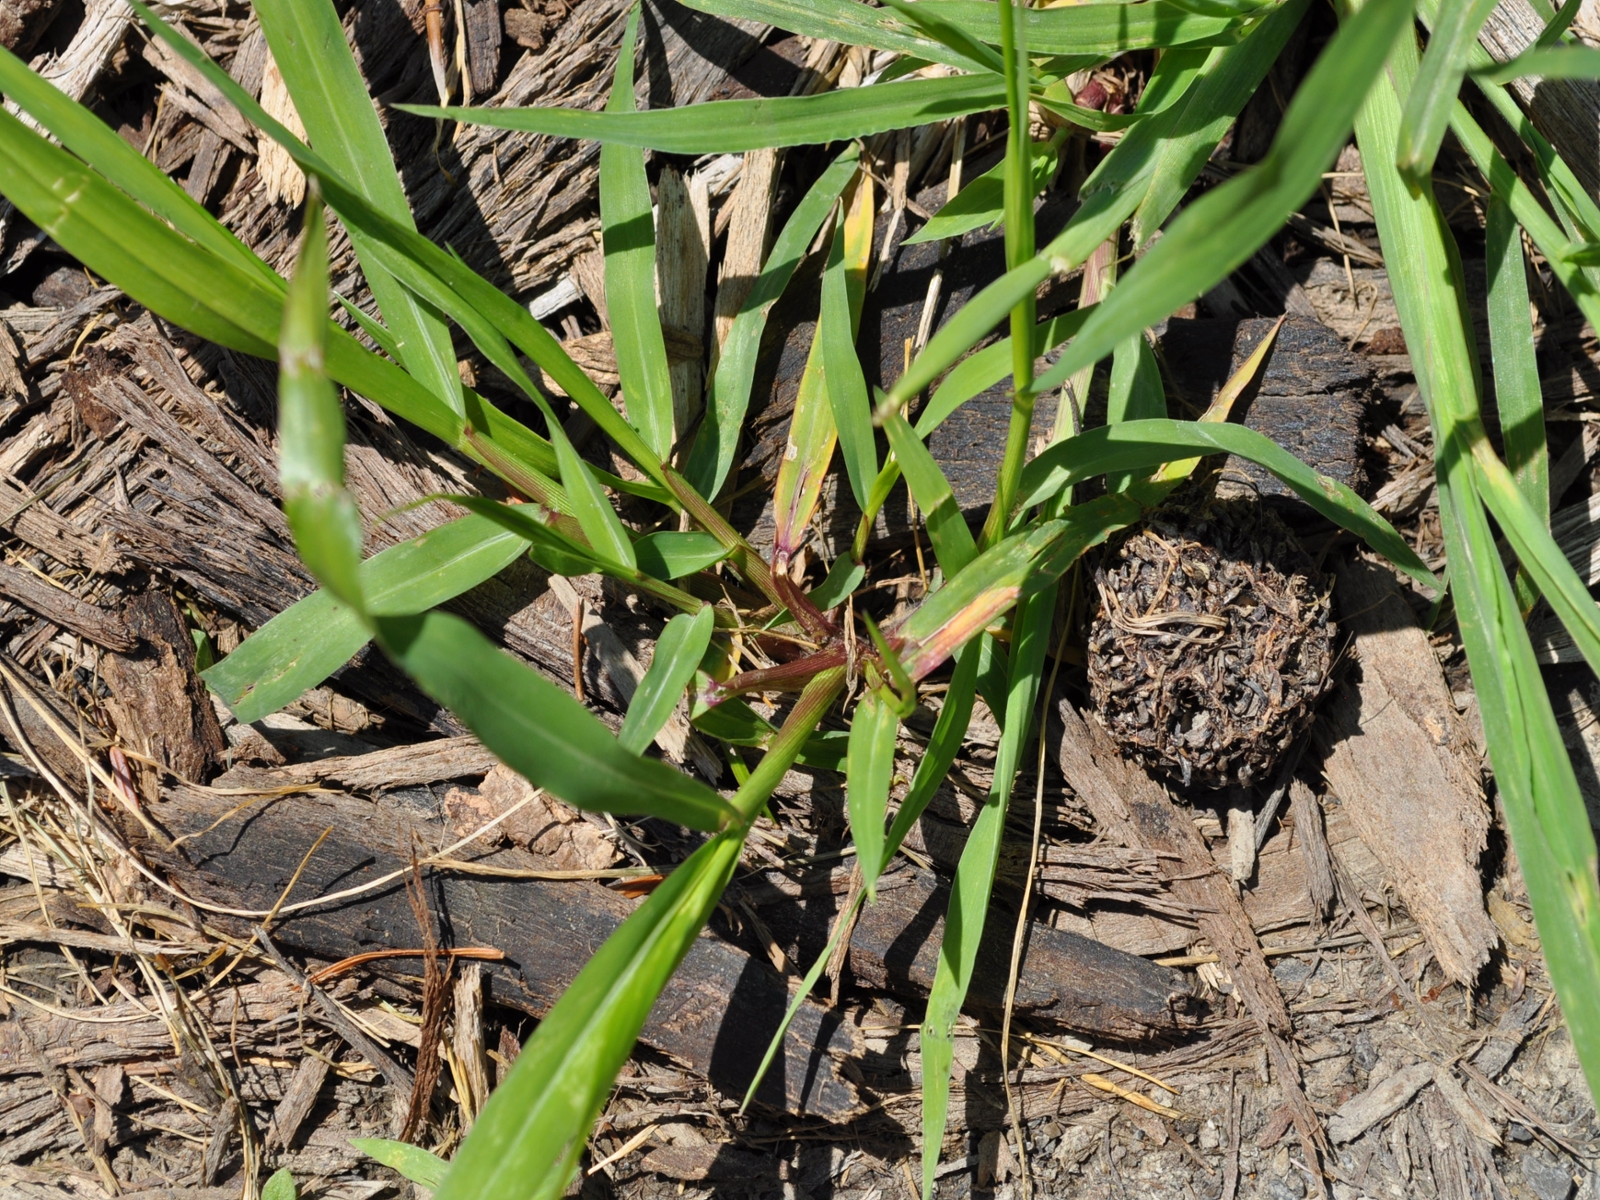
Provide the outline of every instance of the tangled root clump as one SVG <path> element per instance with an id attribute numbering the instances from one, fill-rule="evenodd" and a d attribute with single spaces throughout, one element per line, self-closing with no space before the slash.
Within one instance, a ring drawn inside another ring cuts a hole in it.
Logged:
<path id="1" fill-rule="evenodd" d="M 1147 766 L 1163 768 L 1188 783 L 1246 786 L 1267 776 L 1308 722 L 1330 676 L 1334 633 L 1329 588 L 1287 526 L 1254 498 L 1167 505 L 1106 550 L 1094 575 L 1100 602 L 1088 636 L 1088 678 L 1097 717 L 1124 751 Z"/>

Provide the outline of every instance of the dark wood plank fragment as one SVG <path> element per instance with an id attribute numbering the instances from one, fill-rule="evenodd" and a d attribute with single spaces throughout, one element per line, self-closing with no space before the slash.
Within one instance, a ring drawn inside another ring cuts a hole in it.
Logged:
<path id="1" fill-rule="evenodd" d="M 1265 435 L 1322 473 L 1360 492 L 1367 486 L 1361 459 L 1364 415 L 1374 376 L 1365 359 L 1351 352 L 1330 328 L 1313 319 L 1292 315 L 1285 320 L 1256 385 L 1245 394 L 1242 414 L 1236 409 L 1233 419 Z M 1244 364 L 1276 322 L 1272 317 L 1240 320 L 1170 320 L 1160 341 L 1171 416 L 1192 419 L 1211 403 L 1219 390 Z M 1219 493 L 1255 491 L 1286 516 L 1308 520 L 1313 511 L 1265 469 L 1231 455 L 1225 463 Z"/>
<path id="2" fill-rule="evenodd" d="M 165 591 L 154 589 L 128 599 L 121 614 L 127 627 L 138 638 L 138 648 L 128 653 L 111 652 L 101 660 L 101 673 L 112 694 L 107 704 L 120 740 L 145 758 L 153 760 L 182 779 L 203 782 L 228 749 L 207 691 L 196 673 L 195 647 L 172 597 Z M 159 776 L 141 765 L 144 795 L 155 800 L 159 790 Z"/>
<path id="3" fill-rule="evenodd" d="M 72 593 L 43 581 L 40 577 L 25 569 L 0 563 L 0 595 L 19 604 L 56 625 L 107 649 L 128 652 L 135 648 L 136 640 L 122 620 L 99 606 L 77 599 Z"/>
<path id="4" fill-rule="evenodd" d="M 335 792 L 275 798 L 206 833 L 221 814 L 215 795 L 178 788 L 154 811 L 170 834 L 197 834 L 176 856 L 139 837 L 141 852 L 191 895 L 237 908 L 269 909 L 323 828 L 332 831 L 308 863 L 291 901 L 357 886 L 409 864 L 413 836 L 429 849 L 449 843 L 449 831 L 436 821 L 433 793 L 391 793 L 380 806 Z M 490 1001 L 542 1017 L 598 947 L 638 905 L 594 882 L 491 878 L 430 872 L 428 897 L 452 945 L 490 945 L 505 951 L 506 960 L 488 965 Z M 728 1096 L 742 1095 L 790 998 L 788 985 L 772 968 L 717 938 L 697 938 L 641 1032 L 641 1041 L 707 1077 Z M 371 949 L 416 946 L 420 935 L 402 883 L 398 878 L 381 888 L 323 908 L 284 915 L 274 926 L 273 939 L 280 946 L 330 962 Z M 832 1056 L 853 1054 L 854 1042 L 838 1020 L 819 1006 L 807 1001 L 791 1027 L 784 1056 L 775 1062 L 758 1095 L 767 1103 L 842 1121 L 862 1111 L 853 1086 L 837 1073 Z M 461 855 L 506 868 L 538 869 L 543 861 L 521 851 L 502 850 L 487 856 Z M 396 979 L 416 981 L 415 961 L 393 960 L 374 968 Z"/>
<path id="5" fill-rule="evenodd" d="M 1030 1019 L 1104 1039 L 1141 1041 L 1175 1034 L 1198 1023 L 1196 1000 L 1184 974 L 1071 933 L 1036 923 L 1030 929 L 1016 993 L 1016 1011 Z M 848 965 L 851 979 L 857 984 L 908 998 L 925 997 L 934 979 L 950 887 L 931 872 L 907 869 L 885 878 L 876 902 L 863 906 L 850 940 Z M 967 1005 L 974 1010 L 998 1014 L 1004 1004 L 1014 917 L 994 913 L 988 923 Z M 797 943 L 804 931 L 793 926 L 806 919 L 815 927 L 819 917 L 792 904 L 764 907 L 763 916 L 781 942 Z"/>

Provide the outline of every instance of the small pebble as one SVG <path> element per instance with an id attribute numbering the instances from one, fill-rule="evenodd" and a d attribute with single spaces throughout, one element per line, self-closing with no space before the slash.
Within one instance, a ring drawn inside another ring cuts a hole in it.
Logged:
<path id="1" fill-rule="evenodd" d="M 1521 1159 L 1520 1166 L 1525 1180 L 1539 1200 L 1568 1200 L 1574 1190 L 1575 1184 L 1571 1170 L 1562 1162 L 1558 1162 L 1539 1149 L 1530 1149 Z"/>

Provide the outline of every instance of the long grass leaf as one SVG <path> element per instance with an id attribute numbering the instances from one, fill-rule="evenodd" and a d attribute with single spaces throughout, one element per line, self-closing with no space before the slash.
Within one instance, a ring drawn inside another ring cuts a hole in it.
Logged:
<path id="1" fill-rule="evenodd" d="M 822 488 L 838 439 L 833 409 L 826 393 L 820 338 L 815 337 L 799 382 L 783 456 L 774 486 L 774 518 L 773 567 L 783 571 L 809 538 L 809 525 L 819 503 Z"/>
<path id="2" fill-rule="evenodd" d="M 398 1140 L 378 1138 L 350 1138 L 351 1145 L 370 1158 L 393 1169 L 409 1180 L 431 1190 L 437 1188 L 449 1170 L 449 1164 L 431 1152 Z"/>
<path id="3" fill-rule="evenodd" d="M 311 193 L 296 267 L 286 299 L 280 347 L 279 402 L 280 476 L 285 514 L 301 558 L 336 599 L 358 612 L 365 610 L 361 584 L 361 517 L 353 497 L 344 487 L 345 417 L 324 368 L 330 287 L 326 224 L 319 196 Z"/>
<path id="4" fill-rule="evenodd" d="M 1463 105 L 1458 104 L 1452 119 L 1452 129 L 1475 164 L 1489 182 L 1492 194 L 1501 197 L 1541 253 L 1545 255 L 1551 270 L 1566 288 L 1580 309 L 1591 321 L 1600 320 L 1600 288 L 1589 273 L 1582 268 L 1572 252 L 1576 247 L 1568 241 L 1556 221 L 1543 208 L 1538 198 L 1494 147 L 1482 129 L 1471 117 Z"/>
<path id="5" fill-rule="evenodd" d="M 1423 187 L 1429 178 L 1463 80 L 1471 47 L 1476 44 L 1479 31 L 1499 0 L 1460 0 L 1445 7 L 1442 18 L 1434 27 L 1416 79 L 1407 99 L 1398 138 L 1397 166 L 1403 178 L 1415 187 Z"/>
<path id="6" fill-rule="evenodd" d="M 1259 432 L 1234 424 L 1148 419 L 1095 428 L 1053 445 L 1036 457 L 1023 472 L 1021 507 L 1043 503 L 1064 488 L 1106 472 L 1144 470 L 1199 453 L 1234 453 L 1268 470 L 1316 510 L 1361 538 L 1427 586 L 1437 586 L 1439 582 L 1387 521 L 1345 485 L 1318 473 Z"/>
<path id="7" fill-rule="evenodd" d="M 107 124 L 35 72 L 8 50 L 0 47 L 0 90 L 92 168 L 191 240 L 251 274 L 267 286 L 282 293 L 285 281 L 156 165 L 135 150 Z"/>
<path id="8" fill-rule="evenodd" d="M 735 825 L 738 814 L 710 788 L 656 760 L 642 758 L 623 749 L 605 726 L 564 690 L 500 650 L 469 623 L 450 614 L 434 611 L 419 616 L 376 618 L 379 644 L 431 697 L 454 712 L 497 756 L 536 785 L 580 808 L 624 814 L 655 815 L 692 828 L 715 831 Z"/>
<path id="9" fill-rule="evenodd" d="M 399 109 L 421 116 L 517 131 L 597 141 L 678 154 L 735 153 L 761 148 L 821 144 L 940 121 L 1000 107 L 1004 94 L 999 78 L 988 74 L 907 80 L 806 96 L 714 101 L 684 108 L 650 110 L 633 113 L 596 112 L 564 108 L 444 108 L 416 105 L 396 105 Z"/>
<path id="10" fill-rule="evenodd" d="M 642 151 L 633 147 L 607 143 L 601 147 L 599 170 L 600 208 L 604 253 L 605 292 L 623 397 L 628 417 L 660 461 L 669 457 L 675 439 L 671 384 L 656 295 L 654 233 L 651 196 Z M 632 7 L 618 54 L 615 76 L 606 112 L 617 114 L 635 112 L 634 59 L 640 8 Z"/>
<path id="11" fill-rule="evenodd" d="M 712 839 L 670 874 L 589 960 L 523 1049 L 510 1076 L 495 1090 L 436 1193 L 437 1200 L 551 1200 L 564 1195 L 589 1132 L 657 997 L 700 932 L 726 886 L 739 857 L 743 838 L 731 831 Z"/>
<path id="12" fill-rule="evenodd" d="M 1154 0 L 1148 3 L 1083 5 L 1027 11 L 1029 43 L 1039 52 L 1110 58 L 1131 49 L 1219 43 L 1233 39 L 1239 20 L 1192 14 L 1175 4 Z M 688 6 L 714 15 L 757 21 L 811 37 L 873 47 L 973 71 L 986 66 L 923 34 L 904 17 L 852 0 L 689 0 Z M 970 36 L 995 46 L 1000 40 L 993 4 L 963 0 L 916 0 L 934 10 L 942 21 L 959 25 Z"/>
<path id="13" fill-rule="evenodd" d="M 622 564 L 630 569 L 636 569 L 637 563 L 631 540 L 616 511 L 588 464 L 581 458 L 561 428 L 555 425 L 551 430 L 562 481 L 572 501 L 574 513 L 590 545 L 605 559 Z"/>
<path id="14" fill-rule="evenodd" d="M 1550 506 L 1547 441 L 1526 270 L 1520 231 L 1508 204 L 1499 195 L 1491 194 L 1486 221 L 1487 308 L 1496 398 L 1507 462 L 1535 513 L 1548 520 Z"/>
<path id="15" fill-rule="evenodd" d="M 728 557 L 730 550 L 709 534 L 696 531 L 659 531 L 640 538 L 633 543 L 639 570 L 660 580 L 675 580 L 707 569 Z"/>
<path id="16" fill-rule="evenodd" d="M 885 871 L 907 835 L 947 777 L 969 726 L 974 703 L 981 650 L 988 640 L 981 639 L 961 648 L 933 732 L 919 761 L 910 786 L 885 839 L 877 873 Z M 852 927 L 854 914 L 866 897 L 859 893 L 851 910 L 837 920 L 833 934 L 804 977 L 775 1033 L 747 1090 L 742 1107 L 747 1107 L 774 1059 L 799 1008 L 810 995 L 843 935 Z"/>
<path id="17" fill-rule="evenodd" d="M 1435 431 L 1442 523 L 1457 615 L 1485 725 L 1488 751 L 1565 1019 L 1592 1090 L 1600 1083 L 1600 898 L 1593 831 L 1509 582 L 1477 488 L 1497 485 L 1495 474 L 1471 457 L 1482 432 L 1477 413 L 1476 355 L 1463 306 L 1464 274 L 1444 215 L 1430 189 L 1411 194 L 1392 167 L 1402 96 L 1416 70 L 1416 47 L 1401 39 L 1390 62 L 1389 76 L 1370 92 L 1355 125 L 1382 243 L 1405 251 L 1386 254 L 1401 322 Z M 1501 481 L 1513 502 L 1522 498 L 1506 474 Z"/>
<path id="18" fill-rule="evenodd" d="M 925 445 L 900 413 L 893 413 L 884 425 L 891 448 L 924 520 L 937 559 L 946 576 L 952 576 L 964 568 L 977 553 L 976 543 L 945 475 Z"/>
<path id="19" fill-rule="evenodd" d="M 869 490 L 878 472 L 878 457 L 872 420 L 872 408 L 856 346 L 856 332 L 865 290 L 866 271 L 872 248 L 873 194 L 870 177 L 863 173 L 850 207 L 835 236 L 823 274 L 821 304 L 816 333 L 828 402 L 831 408 L 846 473 L 858 505 L 865 506 Z"/>
<path id="20" fill-rule="evenodd" d="M 1358 107 L 1401 31 L 1410 28 L 1410 0 L 1386 0 L 1368 5 L 1342 27 L 1317 60 L 1284 115 L 1278 134 L 1265 160 L 1191 204 L 1103 302 L 1056 365 L 1037 380 L 1039 390 L 1052 387 L 1111 352 L 1118 342 L 1152 324 L 1215 284 L 1248 259 L 1316 189 L 1346 137 Z"/>
<path id="21" fill-rule="evenodd" d="M 283 707 L 325 679 L 355 655 L 370 638 L 370 631 L 353 610 L 338 603 L 330 593 L 321 589 L 287 608 L 201 676 L 243 724 L 249 724 Z M 419 537 L 390 547 L 361 563 L 360 587 L 369 611 L 383 615 L 411 615 L 452 599 L 496 574 L 527 550 L 528 541 L 477 515 L 454 520 Z"/>
<path id="22" fill-rule="evenodd" d="M 996 226 L 1003 219 L 1003 177 L 1006 164 L 1002 162 L 966 184 L 957 195 L 951 198 L 916 232 L 902 241 L 903 245 L 953 238 L 975 229 Z M 1031 146 L 1032 184 L 1034 195 L 1047 186 L 1057 164 L 1059 152 L 1052 143 L 1036 143 Z"/>
<path id="23" fill-rule="evenodd" d="M 264 111 L 258 103 L 197 46 L 172 29 L 139 0 L 127 0 L 154 34 L 222 91 L 241 113 L 275 140 L 307 174 L 320 179 L 327 202 L 349 226 L 362 230 L 369 238 L 368 251 L 409 288 L 457 321 L 494 363 L 541 401 L 513 356 L 507 355 L 484 331 L 484 322 L 536 362 L 645 473 L 664 483 L 658 458 L 547 330 L 520 305 L 452 255 L 418 234 L 413 227 L 386 217 L 334 168 Z M 556 469 L 549 445 L 466 390 L 467 416 L 478 436 L 491 444 L 480 448 L 461 441 L 462 416 L 439 404 L 454 422 L 453 432 L 445 433 L 406 414 L 402 415 L 478 458 L 501 447 L 547 476 Z M 390 401 L 348 380 L 339 380 L 388 407 Z M 528 455 L 542 449 L 543 460 Z M 412 380 L 409 385 L 417 391 L 426 391 Z"/>
<path id="24" fill-rule="evenodd" d="M 1503 85 L 1519 78 L 1534 76 L 1552 79 L 1577 78 L 1587 79 L 1600 78 L 1600 49 L 1587 46 L 1574 45 L 1555 47 L 1535 47 L 1502 64 L 1472 69 L 1472 74 L 1487 85 Z"/>
<path id="25" fill-rule="evenodd" d="M 991 787 L 969 833 L 951 888 L 938 962 L 923 1021 L 921 1041 L 923 1068 L 923 1200 L 932 1200 L 936 1170 L 946 1126 L 950 1076 L 954 1061 L 953 1025 L 969 990 L 987 916 L 1011 791 L 1030 732 L 1055 608 L 1056 590 L 1053 585 L 1032 596 L 1017 613 L 1009 683 Z"/>
<path id="26" fill-rule="evenodd" d="M 330 0 L 262 0 L 253 7 L 289 93 L 313 144 L 372 204 L 392 220 L 414 229 L 414 222 L 381 123 L 346 39 L 345 31 Z M 386 324 L 396 336 L 405 368 L 453 411 L 464 413 L 466 403 L 449 332 L 440 314 L 431 310 L 372 259 L 364 232 L 352 228 L 351 241 Z"/>
<path id="27" fill-rule="evenodd" d="M 1077 268 L 1132 216 L 1137 240 L 1147 240 L 1187 192 L 1239 111 L 1259 85 L 1307 8 L 1310 0 L 1286 0 L 1236 45 L 1216 51 L 1185 95 L 1131 129 L 1101 163 L 1082 190 L 1082 205 L 1064 230 L 1027 263 L 982 289 L 931 338 L 906 372 L 890 387 L 885 408 L 905 406 L 1007 317 L 1014 304 L 1052 276 L 1064 276 Z"/>
<path id="28" fill-rule="evenodd" d="M 852 144 L 840 153 L 807 192 L 774 241 L 760 273 L 736 315 L 708 383 L 705 416 L 684 468 L 685 479 L 703 496 L 714 499 L 723 486 L 733 462 L 748 407 L 763 333 L 769 314 L 859 164 L 859 146 Z"/>
<path id="29" fill-rule="evenodd" d="M 693 678 L 709 646 L 714 628 L 714 609 L 709 604 L 696 615 L 681 614 L 669 621 L 657 642 L 650 665 L 636 690 L 616 739 L 624 749 L 640 755 L 663 727 Z"/>
<path id="30" fill-rule="evenodd" d="M 856 707 L 850 728 L 846 778 L 847 814 L 865 889 L 870 900 L 875 900 L 877 880 L 882 866 L 888 793 L 893 773 L 897 733 L 899 724 L 895 700 L 880 688 L 866 692 Z"/>

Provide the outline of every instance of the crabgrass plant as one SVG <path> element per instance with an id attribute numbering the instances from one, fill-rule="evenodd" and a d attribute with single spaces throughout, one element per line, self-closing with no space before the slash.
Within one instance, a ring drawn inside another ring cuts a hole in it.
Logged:
<path id="1" fill-rule="evenodd" d="M 706 835 L 596 953 L 542 1022 L 450 1164 L 390 1143 L 365 1147 L 452 1199 L 558 1197 L 572 1179 L 593 1123 L 653 1003 L 717 904 L 752 824 L 787 768 L 808 753 L 843 770 L 865 901 L 953 761 L 979 695 L 1002 727 L 993 781 L 960 858 L 923 1030 L 923 1188 L 930 1195 L 946 1123 L 954 1024 L 972 979 L 1012 788 L 1038 706 L 1065 574 L 1086 550 L 1142 518 L 1207 454 L 1236 453 L 1259 464 L 1426 587 L 1443 585 L 1388 524 L 1353 493 L 1236 423 L 1170 420 L 1143 332 L 1240 266 L 1308 199 L 1354 128 L 1387 256 L 1396 302 L 1433 428 L 1451 596 L 1481 702 L 1491 759 L 1553 977 L 1590 1084 L 1600 1080 L 1600 911 L 1595 844 L 1524 625 L 1541 596 L 1600 669 L 1600 610 L 1549 535 L 1546 453 L 1523 260 L 1524 236 L 1599 327 L 1600 210 L 1503 88 L 1523 73 L 1594 75 L 1596 55 L 1566 44 L 1558 16 L 1527 59 L 1497 67 L 1476 43 L 1488 1 L 1338 0 L 1341 24 L 1297 90 L 1267 157 L 1179 209 L 1191 185 L 1308 10 L 1310 0 L 1171 0 L 1032 8 L 1007 0 L 687 0 L 693 7 L 896 55 L 869 90 L 636 111 L 634 69 L 638 11 L 629 16 L 606 110 L 415 108 L 436 118 L 598 141 L 606 290 L 626 411 L 618 411 L 526 309 L 415 229 L 380 123 L 330 0 L 258 0 L 255 11 L 307 132 L 299 141 L 186 38 L 133 0 L 142 21 L 293 157 L 313 183 L 293 280 L 286 281 L 97 118 L 0 50 L 0 90 L 30 121 L 0 111 L 0 192 L 63 247 L 152 311 L 216 344 L 280 362 L 280 458 L 285 511 L 301 555 L 323 588 L 278 616 L 207 673 L 209 683 L 245 722 L 270 713 L 334 671 L 371 640 L 528 780 L 575 806 L 626 816 L 655 815 Z M 925 238 L 1003 222 L 1007 271 L 946 322 L 886 392 L 869 395 L 855 347 L 876 211 L 861 138 L 996 108 L 1010 117 L 1003 161 L 930 221 Z M 703 419 L 689 428 L 675 410 L 654 289 L 647 151 L 697 154 L 830 144 L 834 158 L 787 218 L 709 373 Z M 603 574 L 672 615 L 619 734 L 462 619 L 436 608 L 526 554 L 554 574 Z M 362 395 L 478 462 L 528 503 L 451 496 L 468 514 L 414 540 L 364 558 L 359 508 L 344 486 L 341 388 Z M 766 317 L 812 245 L 824 254 L 818 322 L 775 489 L 776 544 L 766 560 L 719 513 L 745 422 Z M 1504 450 L 1489 440 L 1458 249 L 1428 179 L 1447 127 L 1487 180 L 1490 335 Z M 925 524 L 942 581 L 901 621 L 857 630 L 850 595 L 863 580 L 873 519 L 903 479 Z M 924 439 L 959 405 L 1009 376 L 1012 417 L 988 518 L 971 531 Z M 1079 191 L 1076 214 L 1053 241 L 1036 246 L 1032 209 L 1062 141 L 1030 141 L 1029 108 L 1120 138 Z M 760 752 L 725 795 L 645 752 L 684 695 L 703 734 Z M 853 546 L 809 592 L 790 571 L 836 456 L 864 515 Z M 1136 112 L 1112 117 L 1074 105 L 1066 77 L 1129 50 L 1161 51 Z M 1111 359 L 1109 423 L 1077 434 L 1065 420 L 1030 462 L 1035 399 Z M 1035 289 L 1126 237 L 1138 259 L 1098 304 L 1039 323 Z M 755 633 L 704 574 L 725 571 L 779 614 L 767 624 L 806 651 L 777 668 L 738 670 L 737 638 Z M 896 741 L 924 680 L 951 669 L 936 724 L 893 820 L 888 807 Z M 523 360 L 535 363 L 638 471 L 625 480 L 581 458 Z M 531 429 L 461 382 L 451 342 L 458 330 L 522 392 L 543 418 Z M 377 305 L 375 318 L 329 296 L 328 213 L 343 224 Z M 1470 83 L 1537 176 L 1523 180 L 1457 97 Z M 668 532 L 641 533 L 618 515 L 618 494 L 655 510 Z M 738 698 L 777 690 L 798 694 L 775 726 Z M 842 704 L 852 707 L 844 754 L 814 732 Z M 1080 503 L 1073 485 L 1103 474 L 1109 488 Z"/>

